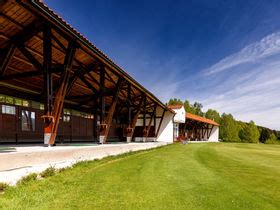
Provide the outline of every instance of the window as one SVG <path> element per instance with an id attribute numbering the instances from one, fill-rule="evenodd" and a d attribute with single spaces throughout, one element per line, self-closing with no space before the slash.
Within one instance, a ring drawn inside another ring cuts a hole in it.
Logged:
<path id="1" fill-rule="evenodd" d="M 64 109 L 63 112 L 65 115 L 70 115 L 71 113 L 72 112 L 68 109 Z"/>
<path id="2" fill-rule="evenodd" d="M 21 123 L 22 127 L 22 131 L 35 131 L 35 112 L 28 111 L 26 110 L 22 110 L 22 118 Z"/>
<path id="3" fill-rule="evenodd" d="M 22 105 L 26 107 L 29 107 L 30 105 L 29 101 L 25 100 L 22 100 Z"/>
<path id="4" fill-rule="evenodd" d="M 22 100 L 17 98 L 15 98 L 15 105 L 22 106 Z"/>
<path id="5" fill-rule="evenodd" d="M 40 104 L 40 105 L 39 109 L 42 110 L 44 110 L 44 104 Z"/>
<path id="6" fill-rule="evenodd" d="M 174 136 L 176 139 L 179 135 L 179 128 L 177 123 L 174 123 L 174 129 L 173 127 L 174 131 Z"/>
<path id="7" fill-rule="evenodd" d="M 66 122 L 70 122 L 70 115 L 64 115 L 63 117 L 63 121 Z"/>
<path id="8" fill-rule="evenodd" d="M 39 102 L 31 101 L 31 107 L 36 109 L 40 109 L 40 103 Z"/>
<path id="9" fill-rule="evenodd" d="M 0 95 L 0 101 L 1 103 L 5 102 L 5 96 L 4 95 Z"/>
<path id="10" fill-rule="evenodd" d="M 71 112 L 72 111 L 68 109 L 64 109 L 63 112 L 63 122 L 70 122 L 71 116 L 70 118 Z"/>
<path id="11" fill-rule="evenodd" d="M 72 110 L 72 115 L 75 116 L 79 117 L 80 116 L 80 112 L 76 111 L 77 110 Z"/>
<path id="12" fill-rule="evenodd" d="M 12 97 L 6 96 L 5 98 L 5 102 L 9 104 L 14 104 L 14 99 Z"/>
<path id="13" fill-rule="evenodd" d="M 2 105 L 2 113 L 4 114 L 8 114 L 15 115 L 16 111 L 14 106 L 4 105 Z"/>

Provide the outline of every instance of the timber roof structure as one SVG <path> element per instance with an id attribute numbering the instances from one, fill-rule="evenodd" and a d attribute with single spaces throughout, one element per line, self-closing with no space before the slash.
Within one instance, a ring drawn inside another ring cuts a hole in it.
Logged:
<path id="1" fill-rule="evenodd" d="M 0 3 L 1 12 L 0 15 L 0 68 L 0 93 L 23 98 L 40 102 L 44 100 L 43 95 L 45 94 L 44 85 L 44 72 L 48 70 L 52 73 L 52 84 L 55 93 L 58 88 L 62 78 L 67 61 L 72 53 L 73 63 L 69 72 L 69 85 L 65 99 L 65 107 L 77 109 L 90 113 L 95 105 L 93 98 L 101 92 L 106 95 L 105 103 L 107 107 L 112 102 L 115 90 L 120 79 L 126 83 L 119 93 L 120 103 L 126 104 L 129 97 L 129 102 L 136 106 L 141 103 L 140 98 L 145 97 L 146 110 L 152 109 L 154 106 L 158 106 L 173 113 L 175 113 L 170 109 L 134 79 L 93 44 L 56 14 L 42 2 L 37 0 L 32 0 L 28 1 L 22 0 L 15 1 L 11 0 L 5 0 Z M 104 74 L 104 88 L 101 87 L 102 79 L 100 74 Z M 50 45 L 50 51 L 46 48 Z M 49 65 L 44 65 L 49 61 Z"/>

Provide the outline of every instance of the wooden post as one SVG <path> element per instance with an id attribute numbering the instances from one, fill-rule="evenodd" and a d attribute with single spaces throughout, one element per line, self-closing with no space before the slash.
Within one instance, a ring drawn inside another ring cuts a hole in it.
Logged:
<path id="1" fill-rule="evenodd" d="M 214 125 L 212 125 L 210 131 L 207 136 L 208 140 L 209 140 L 211 134 L 214 127 Z"/>
<path id="2" fill-rule="evenodd" d="M 101 126 L 106 126 L 105 119 L 105 99 L 105 68 L 106 67 L 102 66 L 100 68 L 100 72 L 99 85 L 100 83 L 99 92 L 99 111 L 100 109 L 99 116 L 99 123 L 100 121 L 99 130 L 99 134 L 98 139 L 100 143 L 104 143 L 105 141 L 105 133 L 103 132 L 101 132 L 105 129 Z"/>
<path id="3" fill-rule="evenodd" d="M 126 129 L 126 135 L 127 141 L 128 143 L 132 141 L 133 136 L 135 129 L 136 124 L 140 113 L 141 112 L 141 108 L 144 100 L 144 96 L 142 94 L 140 101 L 138 105 L 137 104 L 136 112 L 133 117 L 132 121 L 129 123 L 127 128 Z"/>
<path id="4" fill-rule="evenodd" d="M 150 117 L 149 123 L 144 137 L 147 138 L 149 135 L 152 122 L 154 118 L 156 107 L 157 109 L 157 104 L 155 104 L 153 111 Z"/>
<path id="5" fill-rule="evenodd" d="M 94 105 L 95 107 L 93 111 L 94 118 L 93 119 L 93 137 L 94 139 L 92 140 L 96 141 L 97 139 L 97 115 L 98 117 L 97 112 L 97 108 L 98 110 L 97 103 L 97 97 L 94 97 Z"/>
<path id="6" fill-rule="evenodd" d="M 108 113 L 105 120 L 104 119 L 104 124 L 101 124 L 101 132 L 100 136 L 102 136 L 103 140 L 104 141 L 99 143 L 106 143 L 108 136 L 111 125 L 117 102 L 118 102 L 119 94 L 121 90 L 123 84 L 123 80 L 121 79 L 119 79 L 117 85 L 115 94 L 113 98 L 113 101 L 111 105 Z"/>
<path id="7" fill-rule="evenodd" d="M 143 136 L 143 142 L 146 142 L 146 136 L 145 138 L 147 130 L 146 127 L 146 113 L 147 99 L 146 95 L 144 96 L 143 111 L 143 132 L 142 130 Z"/>
<path id="8" fill-rule="evenodd" d="M 45 26 L 43 33 L 43 68 L 44 88 L 43 92 L 44 100 L 44 117 L 43 115 L 44 121 L 44 144 L 49 144 L 51 136 L 53 123 L 54 123 L 52 115 L 53 101 L 53 95 L 52 76 L 51 72 L 52 62 L 52 51 L 51 46 L 52 48 L 51 40 L 52 36 L 51 35 L 51 29 L 47 26 Z"/>
<path id="9" fill-rule="evenodd" d="M 12 42 L 6 50 L 6 55 L 1 62 L 0 66 L 1 66 L 0 72 L 0 76 L 3 76 L 4 75 L 7 68 L 14 54 L 16 47 Z"/>
<path id="10" fill-rule="evenodd" d="M 63 109 L 64 100 L 67 90 L 69 80 L 70 72 L 71 68 L 72 70 L 72 66 L 76 50 L 76 43 L 74 42 L 69 42 L 68 44 L 68 48 L 66 54 L 64 62 L 64 72 L 63 72 L 61 80 L 59 89 L 55 97 L 53 113 L 52 112 L 53 118 L 54 123 L 53 121 L 52 131 L 50 139 L 50 145 L 52 145 L 55 143 L 55 139 L 57 134 L 57 131 L 61 114 Z"/>
<path id="11" fill-rule="evenodd" d="M 127 96 L 127 103 L 128 113 L 128 117 L 127 115 L 128 119 L 127 120 L 128 124 L 131 123 L 132 114 L 131 99 L 131 85 L 132 84 L 128 83 Z"/>
<path id="12" fill-rule="evenodd" d="M 156 138 L 156 126 L 157 122 L 156 124 L 157 119 L 157 115 L 156 111 L 157 111 L 155 108 L 154 115 L 154 137 Z M 155 140 L 156 140 L 157 139 L 155 139 Z"/>
<path id="13" fill-rule="evenodd" d="M 162 115 L 160 119 L 160 122 L 158 128 L 157 127 L 156 137 L 158 137 L 159 133 L 162 123 L 166 110 L 164 108 L 163 111 Z"/>

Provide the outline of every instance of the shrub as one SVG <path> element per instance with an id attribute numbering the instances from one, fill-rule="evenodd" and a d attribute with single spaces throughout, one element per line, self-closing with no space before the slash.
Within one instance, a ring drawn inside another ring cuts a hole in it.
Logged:
<path id="1" fill-rule="evenodd" d="M 44 178 L 49 177 L 55 175 L 56 171 L 56 169 L 52 166 L 49 167 L 42 172 L 41 171 L 40 176 Z"/>
<path id="2" fill-rule="evenodd" d="M 10 186 L 8 184 L 1 182 L 0 183 L 0 192 L 2 192 L 8 188 Z"/>
<path id="3" fill-rule="evenodd" d="M 17 183 L 18 184 L 25 184 L 31 181 L 33 181 L 37 179 L 37 174 L 36 173 L 32 173 L 28 175 L 21 178 Z"/>
<path id="4" fill-rule="evenodd" d="M 72 168 L 73 167 L 67 166 L 69 167 L 65 167 L 58 169 L 57 173 L 58 172 L 59 173 L 63 172 Z"/>
<path id="5" fill-rule="evenodd" d="M 273 132 L 271 135 L 270 133 L 269 139 L 267 139 L 265 143 L 268 144 L 279 144 L 279 141 L 278 141 L 276 136 L 275 136 Z"/>

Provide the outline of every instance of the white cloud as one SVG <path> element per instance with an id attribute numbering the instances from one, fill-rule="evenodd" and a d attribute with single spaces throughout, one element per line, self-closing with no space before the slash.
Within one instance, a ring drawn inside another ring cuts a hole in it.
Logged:
<path id="1" fill-rule="evenodd" d="M 274 129 L 280 130 L 280 33 L 274 33 L 259 41 L 244 48 L 240 51 L 223 59 L 204 71 L 202 78 L 210 77 L 216 82 L 219 78 L 223 78 L 222 82 L 208 94 L 206 99 L 204 92 L 202 102 L 205 106 L 205 110 L 209 108 L 214 108 L 221 112 L 232 113 L 237 119 L 247 121 L 253 120 L 258 124 Z M 227 71 L 238 66 L 234 71 Z"/>
<path id="2" fill-rule="evenodd" d="M 203 71 L 207 75 L 215 74 L 240 65 L 243 64 L 247 63 L 256 62 L 272 55 L 278 54 L 280 51 L 280 32 L 276 32 L 263 38 L 263 39 L 247 46 L 240 51 L 225 58 L 208 68 Z"/>

